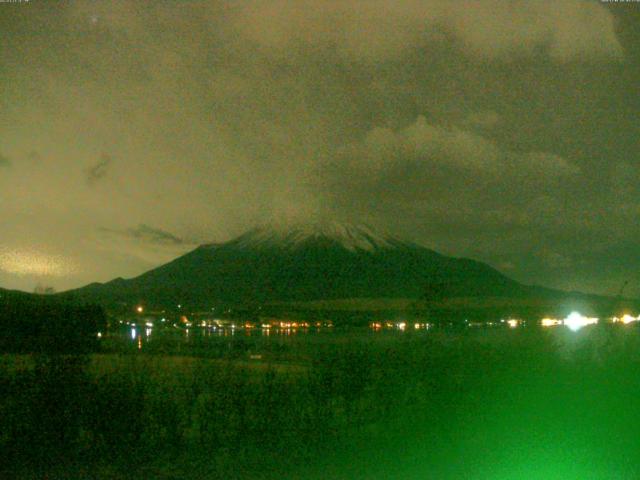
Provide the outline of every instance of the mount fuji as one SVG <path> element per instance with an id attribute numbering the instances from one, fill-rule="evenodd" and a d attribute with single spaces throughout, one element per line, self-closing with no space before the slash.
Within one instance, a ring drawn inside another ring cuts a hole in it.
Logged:
<path id="1" fill-rule="evenodd" d="M 220 302 L 239 305 L 350 299 L 408 299 L 425 300 L 455 297 L 522 297 L 553 294 L 551 290 L 523 285 L 507 277 L 488 265 L 471 259 L 448 257 L 420 245 L 377 232 L 366 226 L 332 223 L 280 227 L 259 227 L 224 243 L 206 244 L 166 264 L 131 279 L 119 278 L 103 284 L 96 283 L 61 294 L 79 299 L 104 304 L 139 302 L 158 305 L 188 304 L 194 307 L 204 307 Z"/>

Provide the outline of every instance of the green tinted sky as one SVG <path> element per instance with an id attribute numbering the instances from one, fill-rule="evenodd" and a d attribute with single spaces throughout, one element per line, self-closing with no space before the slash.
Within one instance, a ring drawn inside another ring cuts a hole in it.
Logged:
<path id="1" fill-rule="evenodd" d="M 488 262 L 518 280 L 552 286 L 613 293 L 628 279 L 630 293 L 640 294 L 639 254 L 639 152 L 640 5 L 567 0 L 561 2 L 410 0 L 155 2 L 0 2 L 0 286 L 29 289 L 39 282 L 65 288 L 120 276 L 132 276 L 189 250 L 200 241 L 223 241 L 260 221 L 283 217 L 292 221 L 325 218 L 372 224 L 448 254 L 470 256 Z"/>

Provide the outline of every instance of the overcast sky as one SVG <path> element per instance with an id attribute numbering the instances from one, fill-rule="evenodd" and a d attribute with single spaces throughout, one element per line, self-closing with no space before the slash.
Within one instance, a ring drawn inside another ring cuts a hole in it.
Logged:
<path id="1" fill-rule="evenodd" d="M 134 276 L 186 252 L 201 242 L 224 241 L 269 218 L 296 221 L 327 219 L 369 224 L 448 254 L 484 260 L 520 282 L 614 294 L 626 279 L 630 282 L 626 293 L 640 295 L 640 14 L 640 4 L 601 3 L 597 1 L 299 0 L 185 2 L 97 1 L 75 2 L 24 0 L 20 3 L 0 3 L 0 287 L 32 290 L 38 283 L 62 290 L 95 281 Z"/>

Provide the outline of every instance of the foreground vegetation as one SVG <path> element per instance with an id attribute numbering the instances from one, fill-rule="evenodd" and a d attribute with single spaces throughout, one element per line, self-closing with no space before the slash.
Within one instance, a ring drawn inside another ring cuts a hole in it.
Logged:
<path id="1" fill-rule="evenodd" d="M 640 368 L 640 332 L 634 327 L 598 326 L 571 333 L 568 329 L 484 330 L 473 332 L 394 336 L 381 341 L 335 335 L 309 349 L 304 365 L 290 368 L 253 367 L 230 359 L 191 359 L 143 354 L 3 356 L 0 371 L 0 478 L 34 479 L 137 478 L 185 479 L 358 478 L 472 478 L 476 479 L 637 478 L 640 474 Z"/>

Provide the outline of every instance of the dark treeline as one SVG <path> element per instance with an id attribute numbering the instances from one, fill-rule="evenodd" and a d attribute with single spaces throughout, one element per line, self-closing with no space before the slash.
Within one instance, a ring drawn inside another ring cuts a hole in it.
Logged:
<path id="1" fill-rule="evenodd" d="M 104 310 L 100 306 L 76 304 L 58 301 L 51 297 L 26 296 L 19 299 L 13 298 L 9 301 L 0 302 L 0 352 L 28 353 L 71 354 L 87 353 L 96 350 L 98 346 L 98 333 L 105 331 L 107 322 Z"/>

